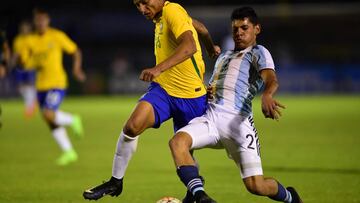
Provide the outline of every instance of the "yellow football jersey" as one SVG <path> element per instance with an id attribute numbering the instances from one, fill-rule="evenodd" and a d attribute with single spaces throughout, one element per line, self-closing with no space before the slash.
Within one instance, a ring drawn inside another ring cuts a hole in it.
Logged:
<path id="1" fill-rule="evenodd" d="M 26 41 L 29 34 L 25 35 L 26 34 L 20 34 L 16 36 L 13 43 L 13 49 L 14 53 L 18 54 L 20 57 L 20 59 L 24 61 L 28 60 L 29 55 L 29 52 L 26 52 Z"/>
<path id="2" fill-rule="evenodd" d="M 63 67 L 63 51 L 69 54 L 75 53 L 77 49 L 77 45 L 63 32 L 59 30 L 53 28 L 49 28 L 45 33 L 41 35 L 37 33 L 33 33 L 26 38 L 26 50 L 21 54 L 21 58 L 24 63 L 26 69 L 37 69 L 36 78 L 36 88 L 40 91 L 45 91 L 51 89 L 65 89 L 67 86 L 67 77 L 65 71 Z"/>
<path id="3" fill-rule="evenodd" d="M 177 38 L 186 31 L 192 31 L 193 37 L 196 43 L 197 52 L 189 59 L 165 71 L 153 80 L 160 84 L 162 88 L 164 88 L 169 95 L 182 98 L 195 98 L 204 95 L 206 92 L 203 82 L 203 75 L 205 71 L 205 65 L 203 59 L 200 45 L 197 33 L 192 24 L 192 19 L 187 13 L 185 9 L 178 4 L 166 1 L 162 11 L 162 15 L 155 23 L 155 48 L 156 64 L 158 64 L 170 57 L 174 52 L 178 45 Z"/>

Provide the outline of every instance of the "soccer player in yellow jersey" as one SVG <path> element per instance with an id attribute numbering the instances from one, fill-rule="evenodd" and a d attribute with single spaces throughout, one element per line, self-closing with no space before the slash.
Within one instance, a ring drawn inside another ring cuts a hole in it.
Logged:
<path id="1" fill-rule="evenodd" d="M 105 195 L 118 196 L 122 191 L 124 174 L 130 160 L 136 149 L 138 137 L 142 132 L 148 128 L 157 128 L 166 120 L 173 118 L 174 130 L 176 132 L 180 128 L 184 126 L 192 119 L 203 114 L 206 109 L 206 89 L 203 83 L 203 76 L 205 68 L 198 36 L 204 44 L 210 56 L 214 56 L 219 54 L 220 48 L 213 45 L 211 38 L 206 28 L 199 22 L 194 20 L 189 16 L 184 8 L 178 4 L 162 0 L 132 0 L 138 9 L 147 19 L 152 20 L 155 24 L 155 40 L 154 40 L 156 63 L 154 67 L 144 69 L 140 76 L 140 80 L 151 82 L 147 92 L 142 96 L 130 117 L 126 123 L 119 137 L 113 164 L 112 176 L 109 181 L 90 189 L 86 190 L 83 194 L 85 199 L 99 199 Z M 215 202 L 200 189 L 195 195 L 196 202 L 208 203 Z"/>
<path id="2" fill-rule="evenodd" d="M 85 81 L 85 75 L 81 67 L 82 59 L 80 50 L 74 42 L 63 32 L 54 28 L 50 27 L 50 17 L 47 11 L 40 9 L 34 9 L 34 16 L 35 32 L 27 38 L 26 47 L 20 52 L 20 57 L 23 64 L 26 69 L 36 69 L 36 85 L 38 101 L 42 115 L 50 128 L 53 136 L 62 149 L 63 153 L 57 161 L 57 165 L 66 165 L 77 160 L 77 154 L 73 148 L 66 131 L 65 126 L 71 126 L 77 136 L 82 136 L 83 131 L 79 115 L 73 115 L 59 110 L 59 107 L 64 98 L 67 85 L 67 79 L 63 65 L 62 59 L 63 51 L 73 56 L 73 74 L 76 79 L 80 81 Z"/>
<path id="3" fill-rule="evenodd" d="M 35 77 L 35 70 L 23 70 L 23 68 L 18 66 L 13 70 L 15 77 L 17 86 L 20 93 L 23 98 L 25 106 L 25 110 L 24 114 L 26 118 L 31 118 L 35 114 L 36 110 L 36 90 L 34 85 Z M 31 22 L 25 20 L 20 23 L 19 28 L 19 34 L 15 37 L 13 45 L 12 64 L 13 65 L 17 64 L 19 60 L 20 55 L 23 49 L 26 49 L 26 42 L 27 38 L 32 31 L 32 27 Z"/>

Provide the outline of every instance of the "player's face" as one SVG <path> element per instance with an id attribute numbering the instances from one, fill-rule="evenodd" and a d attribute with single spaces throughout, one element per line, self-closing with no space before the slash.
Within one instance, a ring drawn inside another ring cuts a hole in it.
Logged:
<path id="1" fill-rule="evenodd" d="M 162 9 L 164 4 L 164 1 L 162 0 L 133 0 L 134 3 L 137 8 L 147 19 L 152 20 L 158 17 L 158 15 Z"/>
<path id="2" fill-rule="evenodd" d="M 50 18 L 48 14 L 42 13 L 37 13 L 39 14 L 35 14 L 34 18 L 34 22 L 36 30 L 41 33 L 43 33 L 48 29 L 50 21 Z"/>
<path id="3" fill-rule="evenodd" d="M 31 24 L 27 22 L 23 22 L 25 23 L 21 23 L 20 27 L 19 31 L 20 29 L 20 33 L 25 34 L 29 34 L 32 30 Z"/>
<path id="4" fill-rule="evenodd" d="M 243 18 L 245 19 L 237 19 L 232 21 L 232 28 L 233 38 L 235 45 L 235 49 L 244 49 L 256 43 L 256 37 L 260 32 L 260 25 L 256 25 L 252 24 L 248 18 Z"/>

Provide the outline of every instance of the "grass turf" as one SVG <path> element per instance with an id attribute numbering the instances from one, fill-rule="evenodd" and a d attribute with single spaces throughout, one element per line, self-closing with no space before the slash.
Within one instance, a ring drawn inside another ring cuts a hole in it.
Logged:
<path id="1" fill-rule="evenodd" d="M 111 174 L 112 160 L 119 132 L 135 104 L 137 97 L 81 97 L 79 98 L 67 98 L 61 108 L 66 111 L 79 113 L 82 117 L 86 133 L 85 139 L 80 140 L 70 137 L 80 157 L 78 163 L 65 167 L 57 167 L 54 161 L 61 153 L 45 124 L 38 115 L 31 120 L 24 120 L 23 115 L 23 107 L 20 100 L 1 100 L 2 113 L 1 120 L 3 124 L 0 134 L 0 203 L 22 202 L 33 203 L 70 203 L 85 202 L 82 197 L 82 191 L 109 178 Z M 265 175 L 275 177 L 285 185 L 291 185 L 297 188 L 305 202 L 323 203 L 336 202 L 360 202 L 360 135 L 358 127 L 360 123 L 360 96 L 305 96 L 290 97 L 280 96 L 279 100 L 287 106 L 283 116 L 279 122 L 264 119 L 260 111 L 260 104 L 257 98 L 254 103 L 255 122 L 260 138 L 263 164 Z M 141 137 L 137 152 L 130 163 L 126 176 L 123 194 L 117 198 L 105 197 L 100 202 L 152 203 L 164 196 L 173 196 L 181 199 L 186 190 L 176 175 L 167 142 L 172 135 L 172 122 L 167 122 L 159 129 L 148 129 Z M 261 202 L 273 202 L 264 197 L 259 197 L 249 194 L 244 187 L 237 168 L 233 162 L 227 158 L 223 150 L 204 149 L 195 153 L 201 165 L 201 173 L 206 179 L 206 188 L 209 194 L 220 203 Z"/>

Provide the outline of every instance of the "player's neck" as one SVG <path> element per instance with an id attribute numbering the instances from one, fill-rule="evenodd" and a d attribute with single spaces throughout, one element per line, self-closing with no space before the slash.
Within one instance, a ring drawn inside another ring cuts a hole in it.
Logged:
<path id="1" fill-rule="evenodd" d="M 37 30 L 37 33 L 40 35 L 44 35 L 48 30 L 48 28 L 47 28 L 43 30 Z"/>
<path id="2" fill-rule="evenodd" d="M 236 47 L 235 45 L 234 51 L 242 51 L 248 48 L 256 45 L 256 41 L 253 43 L 252 43 L 249 45 L 245 47 Z"/>
<path id="3" fill-rule="evenodd" d="M 154 23 L 158 22 L 160 18 L 162 15 L 162 10 L 161 10 L 154 16 L 153 21 Z"/>
<path id="4" fill-rule="evenodd" d="M 161 10 L 156 13 L 153 19 L 154 24 L 155 23 L 158 22 L 158 21 L 162 15 L 163 7 L 164 9 L 165 3 L 167 1 L 163 1 L 163 3 L 161 7 Z"/>

